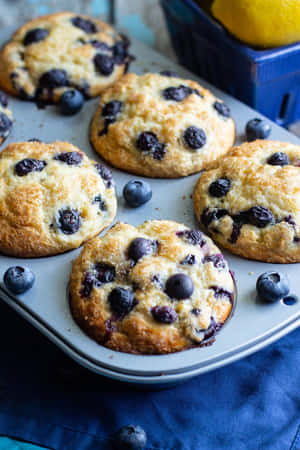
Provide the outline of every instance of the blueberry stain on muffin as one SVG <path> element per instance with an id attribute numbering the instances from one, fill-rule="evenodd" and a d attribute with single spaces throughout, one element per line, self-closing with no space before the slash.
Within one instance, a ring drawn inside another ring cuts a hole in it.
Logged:
<path id="1" fill-rule="evenodd" d="M 48 30 L 44 28 L 34 28 L 36 29 L 32 29 L 27 32 L 24 38 L 23 43 L 26 46 L 39 42 L 45 39 L 49 34 L 49 30 Z"/>
<path id="2" fill-rule="evenodd" d="M 136 141 L 136 147 L 141 151 L 146 154 L 151 154 L 154 159 L 158 160 L 162 160 L 167 152 L 166 148 L 166 144 L 159 142 L 159 141 L 156 134 L 150 131 L 146 131 L 141 133 L 140 133 Z"/>
<path id="3" fill-rule="evenodd" d="M 122 102 L 121 102 L 117 100 L 112 100 L 104 105 L 103 107 L 101 116 L 104 118 L 104 125 L 103 129 L 99 131 L 98 135 L 101 136 L 107 133 L 109 125 L 115 122 L 117 119 L 118 114 L 121 113 L 122 109 Z"/>
<path id="4" fill-rule="evenodd" d="M 173 86 L 166 88 L 162 91 L 162 95 L 165 100 L 169 100 L 179 102 L 183 101 L 184 99 L 193 94 L 195 94 L 199 96 L 199 97 L 203 97 L 197 89 L 192 89 L 191 87 L 183 85 L 179 85 L 181 86 L 175 87 Z"/>
<path id="5" fill-rule="evenodd" d="M 58 229 L 63 233 L 68 235 L 76 233 L 80 228 L 82 220 L 79 211 L 73 208 L 64 208 L 66 209 L 62 209 L 58 212 L 57 225 Z"/>
<path id="6" fill-rule="evenodd" d="M 97 171 L 103 180 L 107 189 L 110 189 L 113 185 L 112 172 L 105 166 L 100 163 L 97 163 L 95 166 Z"/>
<path id="7" fill-rule="evenodd" d="M 93 200 L 93 204 L 98 204 L 98 207 L 100 211 L 107 211 L 107 205 L 105 201 L 102 197 L 101 194 L 99 194 L 95 196 Z"/>
<path id="8" fill-rule="evenodd" d="M 40 77 L 39 82 L 39 86 L 40 88 L 53 89 L 58 87 L 62 87 L 70 85 L 69 84 L 68 76 L 66 71 L 61 69 L 53 69 L 46 72 Z"/>
<path id="9" fill-rule="evenodd" d="M 225 269 L 226 267 L 226 263 L 224 258 L 222 254 L 215 254 L 211 255 L 205 255 L 205 256 L 202 261 L 203 263 L 204 264 L 209 263 L 211 262 L 214 266 L 216 268 L 220 270 Z"/>
<path id="10" fill-rule="evenodd" d="M 231 113 L 229 108 L 224 102 L 216 101 L 215 101 L 213 105 L 214 109 L 218 112 L 218 114 L 225 118 L 229 118 L 231 117 Z"/>
<path id="11" fill-rule="evenodd" d="M 230 190 L 231 182 L 228 178 L 219 178 L 219 179 L 211 183 L 209 187 L 209 194 L 213 197 L 217 197 L 217 198 L 225 196 L 229 191 Z"/>
<path id="12" fill-rule="evenodd" d="M 97 53 L 94 57 L 93 62 L 94 60 L 95 67 L 97 71 L 98 72 L 102 75 L 107 76 L 111 75 L 113 73 L 115 61 L 113 57 L 109 55 L 100 53 Z"/>
<path id="13" fill-rule="evenodd" d="M 88 34 L 91 34 L 96 33 L 99 31 L 98 27 L 95 23 L 88 19 L 78 16 L 77 16 L 71 19 L 71 21 L 72 25 L 78 28 L 79 28 Z"/>
<path id="14" fill-rule="evenodd" d="M 290 164 L 290 160 L 287 154 L 283 152 L 277 152 L 273 154 L 267 159 L 267 164 L 275 166 L 285 166 Z"/>
<path id="15" fill-rule="evenodd" d="M 196 263 L 196 259 L 195 255 L 191 254 L 189 254 L 183 258 L 180 263 L 182 265 L 194 265 Z"/>
<path id="16" fill-rule="evenodd" d="M 158 305 L 151 308 L 151 312 L 154 319 L 158 322 L 166 324 L 170 324 L 174 323 L 177 319 L 177 314 L 175 310 L 169 306 L 160 306 Z"/>
<path id="17" fill-rule="evenodd" d="M 25 176 L 29 173 L 34 172 L 40 172 L 45 168 L 47 164 L 45 161 L 31 158 L 25 158 L 17 163 L 15 166 L 15 172 L 17 176 Z"/>
<path id="18" fill-rule="evenodd" d="M 77 152 L 64 152 L 57 154 L 54 158 L 54 159 L 62 162 L 65 163 L 70 166 L 77 166 L 81 164 L 83 159 L 83 157 L 81 153 Z"/>
<path id="19" fill-rule="evenodd" d="M 184 131 L 183 136 L 183 140 L 186 146 L 191 149 L 196 150 L 200 149 L 201 148 L 206 144 L 207 140 L 206 134 L 204 130 L 199 128 L 195 126 L 190 126 Z"/>
<path id="20" fill-rule="evenodd" d="M 193 245 L 198 245 L 202 247 L 206 244 L 206 240 L 204 234 L 199 230 L 187 229 L 189 230 L 177 231 L 176 234 L 178 237 L 183 238 L 189 243 Z"/>
<path id="21" fill-rule="evenodd" d="M 117 314 L 118 316 L 122 318 L 126 315 L 131 312 L 135 305 L 133 292 L 129 289 L 127 289 L 120 287 L 116 287 L 109 293 L 108 298 L 108 302 L 113 313 Z"/>

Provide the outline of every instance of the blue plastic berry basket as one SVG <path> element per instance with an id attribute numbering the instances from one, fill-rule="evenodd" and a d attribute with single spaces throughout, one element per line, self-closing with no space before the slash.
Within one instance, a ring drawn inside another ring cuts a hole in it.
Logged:
<path id="1" fill-rule="evenodd" d="M 192 0 L 160 0 L 166 19 L 173 46 L 181 64 L 221 89 L 246 103 L 282 126 L 287 126 L 300 118 L 300 43 L 268 50 L 257 50 L 244 45 L 229 35 L 223 27 L 210 17 Z"/>

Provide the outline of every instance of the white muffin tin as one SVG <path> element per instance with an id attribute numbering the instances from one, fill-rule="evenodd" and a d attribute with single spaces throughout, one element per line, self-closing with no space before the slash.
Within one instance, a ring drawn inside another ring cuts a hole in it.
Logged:
<path id="1" fill-rule="evenodd" d="M 283 265 L 262 263 L 243 259 L 223 252 L 236 276 L 238 298 L 233 316 L 218 334 L 215 343 L 209 347 L 193 349 L 168 355 L 143 356 L 116 352 L 99 345 L 82 332 L 72 318 L 68 303 L 67 286 L 72 263 L 82 249 L 78 249 L 58 256 L 25 260 L 4 256 L 0 256 L 0 273 L 3 274 L 8 267 L 14 265 L 26 265 L 36 273 L 36 282 L 33 288 L 25 294 L 16 298 L 9 294 L 2 285 L 0 289 L 1 298 L 75 360 L 95 372 L 114 379 L 134 383 L 160 386 L 181 381 L 222 366 L 254 352 L 260 349 L 286 334 L 300 325 L 300 302 L 288 307 L 281 302 L 270 305 L 260 304 L 256 299 L 255 285 L 258 275 L 268 270 L 275 270 L 287 273 L 291 284 L 291 291 L 300 297 L 300 288 L 297 279 L 299 272 L 299 264 Z M 89 157 L 101 161 L 89 144 L 89 124 L 98 103 L 98 99 L 87 102 L 81 112 L 73 117 L 62 117 L 55 106 L 40 110 L 32 103 L 11 99 L 9 105 L 13 111 L 15 119 L 14 128 L 6 143 L 37 138 L 47 142 L 58 140 L 71 142 L 87 153 Z M 199 227 L 194 217 L 191 195 L 199 175 L 173 180 L 149 179 L 153 192 L 152 201 L 136 210 L 126 207 L 122 197 L 123 186 L 132 178 L 142 178 L 113 169 L 113 174 L 117 189 L 118 199 L 118 212 L 116 220 L 123 221 L 136 225 L 148 219 L 171 219 L 191 227 Z M 182 77 L 197 80 L 212 91 L 230 106 L 237 128 L 237 143 L 244 141 L 244 128 L 247 121 L 260 115 L 240 102 L 221 92 L 182 68 L 137 41 L 133 41 L 132 52 L 137 58 L 130 70 L 137 73 L 148 71 L 174 70 Z M 270 138 L 298 143 L 298 138 L 272 123 L 272 133 Z M 3 42 L 9 37 L 11 30 L 1 30 L 0 39 Z"/>

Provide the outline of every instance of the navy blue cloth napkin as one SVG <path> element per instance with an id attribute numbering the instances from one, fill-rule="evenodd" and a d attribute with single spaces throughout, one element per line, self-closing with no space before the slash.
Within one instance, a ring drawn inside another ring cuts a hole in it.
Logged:
<path id="1" fill-rule="evenodd" d="M 111 381 L 78 366 L 28 324 L 0 300 L 0 434 L 29 441 L 56 450 L 108 450 L 111 444 L 110 435 L 123 424 L 138 423 L 146 430 L 149 438 L 147 450 L 215 450 L 222 449 L 245 450 L 300 450 L 300 329 L 294 332 L 268 348 L 239 362 L 196 378 L 174 388 L 162 391 L 141 391 L 127 385 Z"/>

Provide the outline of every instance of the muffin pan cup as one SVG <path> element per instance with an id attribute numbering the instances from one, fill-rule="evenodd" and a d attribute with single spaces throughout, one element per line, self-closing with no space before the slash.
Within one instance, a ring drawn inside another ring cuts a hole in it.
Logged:
<path id="1" fill-rule="evenodd" d="M 28 266 L 35 272 L 36 282 L 33 288 L 25 294 L 16 298 L 7 291 L 2 284 L 0 291 L 1 298 L 76 361 L 99 374 L 118 380 L 147 385 L 163 385 L 179 382 L 229 363 L 264 347 L 300 325 L 300 301 L 289 307 L 280 302 L 273 304 L 261 304 L 256 299 L 255 285 L 257 277 L 264 271 L 273 270 L 288 273 L 291 285 L 291 292 L 300 297 L 300 290 L 297 278 L 299 271 L 299 264 L 284 265 L 263 263 L 243 259 L 224 252 L 231 268 L 235 273 L 237 289 L 237 303 L 233 316 L 218 334 L 215 342 L 211 347 L 196 348 L 168 355 L 135 355 L 117 352 L 97 344 L 84 333 L 73 320 L 69 307 L 68 284 L 72 263 L 82 249 L 78 249 L 67 253 L 52 257 L 32 259 L 23 259 L 4 256 L 0 257 L 0 271 L 3 275 L 7 267 L 15 265 Z M 62 117 L 55 106 L 40 110 L 34 104 L 11 98 L 10 103 L 16 121 L 11 135 L 6 143 L 37 138 L 47 142 L 58 140 L 71 142 L 87 153 L 90 158 L 101 161 L 90 145 L 89 140 L 89 124 L 98 103 L 98 99 L 87 102 L 81 112 L 73 117 Z M 123 186 L 131 179 L 141 178 L 113 169 L 113 173 L 118 196 L 118 212 L 116 220 L 123 221 L 136 225 L 148 219 L 171 219 L 191 227 L 200 228 L 194 216 L 191 195 L 199 174 L 179 179 L 149 179 L 153 192 L 152 200 L 141 208 L 133 209 L 126 206 L 122 197 Z M 198 81 L 227 103 L 231 109 L 237 128 L 237 143 L 244 141 L 244 128 L 247 121 L 254 117 L 261 117 L 258 113 L 199 79 L 195 76 L 137 41 L 133 41 L 132 52 L 137 58 L 130 71 L 141 73 L 148 71 L 175 70 L 181 77 L 194 79 Z M 271 138 L 299 143 L 297 138 L 273 123 Z M 11 30 L 1 30 L 0 38 L 3 43 L 10 34 Z"/>

